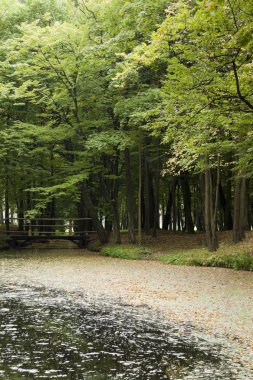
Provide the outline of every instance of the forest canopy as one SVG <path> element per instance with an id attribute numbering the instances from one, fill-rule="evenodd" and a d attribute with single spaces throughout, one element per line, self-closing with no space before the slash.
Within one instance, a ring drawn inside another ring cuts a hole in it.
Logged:
<path id="1" fill-rule="evenodd" d="M 8 230 L 14 214 L 20 217 L 89 217 L 102 242 L 106 242 L 111 232 L 115 243 L 121 243 L 121 230 L 127 230 L 129 242 L 136 243 L 137 228 L 155 236 L 158 229 L 191 233 L 205 231 L 208 249 L 214 252 L 218 248 L 217 230 L 232 230 L 234 243 L 243 239 L 246 230 L 253 227 L 252 177 L 253 173 L 253 132 L 252 125 L 253 103 L 253 4 L 251 0 L 202 0 L 198 1 L 126 0 L 2 0 L 0 6 L 0 159 L 0 218 Z"/>

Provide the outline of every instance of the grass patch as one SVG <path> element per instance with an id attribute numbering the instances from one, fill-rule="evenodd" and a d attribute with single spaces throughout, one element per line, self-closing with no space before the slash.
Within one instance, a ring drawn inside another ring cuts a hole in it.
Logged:
<path id="1" fill-rule="evenodd" d="M 207 251 L 207 249 L 196 249 L 187 251 L 175 251 L 162 256 L 158 259 L 163 263 L 179 265 L 197 266 L 214 267 L 218 267 L 229 268 L 239 270 L 253 271 L 253 256 L 249 253 L 244 251 L 240 252 L 232 252 L 236 247 L 227 247 L 225 246 L 220 248 L 217 252 L 213 253 Z"/>
<path id="2" fill-rule="evenodd" d="M 139 247 L 135 245 L 114 245 L 110 246 L 106 246 L 102 247 L 101 252 L 102 255 L 117 258 L 133 260 L 138 260 L 142 258 L 145 255 L 151 254 L 153 252 L 149 249 L 144 247 Z"/>

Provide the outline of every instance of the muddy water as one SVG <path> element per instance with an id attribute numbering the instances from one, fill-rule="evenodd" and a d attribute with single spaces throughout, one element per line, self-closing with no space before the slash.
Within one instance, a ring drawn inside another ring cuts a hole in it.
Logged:
<path id="1" fill-rule="evenodd" d="M 75 289 L 72 285 L 67 290 L 53 288 L 52 284 L 59 274 L 52 272 L 52 258 L 29 253 L 2 257 L 2 274 L 0 282 L 0 379 L 24 379 L 144 379 L 235 379 L 253 379 L 247 367 L 215 341 L 213 343 L 203 335 L 195 337 L 187 323 L 183 326 L 162 318 L 159 314 L 153 312 L 151 307 L 145 306 L 138 307 L 110 295 L 106 296 L 87 290 L 77 282 Z M 35 285 L 34 277 L 39 275 L 40 269 L 42 278 L 52 276 L 50 286 Z M 59 254 L 53 258 L 54 263 L 66 261 L 66 256 Z M 74 262 L 77 255 L 80 269 L 80 252 L 72 258 Z M 28 268 L 37 270 L 29 277 Z M 94 271 L 96 271 L 98 258 L 94 258 Z M 83 276 L 87 270 L 87 266 L 83 267 Z M 67 267 L 71 266 L 71 261 L 67 260 Z M 47 262 L 49 273 L 45 273 L 47 266 Z M 72 273 L 72 282 L 76 283 Z M 65 276 L 61 281 L 67 281 Z M 83 289 L 76 290 L 78 286 Z M 89 271 L 93 267 L 89 265 Z"/>

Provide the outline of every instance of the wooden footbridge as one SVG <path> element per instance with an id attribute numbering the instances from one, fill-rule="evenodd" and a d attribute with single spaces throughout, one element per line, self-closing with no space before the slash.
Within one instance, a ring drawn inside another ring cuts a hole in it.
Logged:
<path id="1" fill-rule="evenodd" d="M 6 229 L 6 231 L 0 233 L 0 239 L 8 240 L 11 246 L 15 247 L 19 245 L 23 245 L 29 242 L 44 242 L 52 240 L 61 240 L 70 241 L 76 244 L 81 248 L 87 247 L 88 242 L 92 233 L 96 231 L 92 231 L 87 227 L 91 225 L 91 218 L 70 218 L 72 219 L 60 218 L 12 218 L 11 222 L 4 220 Z"/>

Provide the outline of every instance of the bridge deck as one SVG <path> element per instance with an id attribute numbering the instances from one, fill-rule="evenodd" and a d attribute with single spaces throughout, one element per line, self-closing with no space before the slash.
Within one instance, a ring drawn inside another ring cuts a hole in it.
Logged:
<path id="1" fill-rule="evenodd" d="M 14 227 L 16 224 L 17 228 L 9 228 L 9 220 L 6 224 L 6 230 L 5 234 L 0 236 L 0 238 L 7 238 L 13 246 L 17 245 L 19 241 L 28 242 L 32 242 L 55 240 L 67 240 L 77 244 L 78 246 L 83 248 L 87 246 L 88 240 L 88 233 L 94 232 L 96 231 L 91 231 L 85 230 L 86 222 L 92 220 L 89 218 L 35 218 L 31 219 L 25 218 L 14 218 Z M 75 229 L 79 223 L 79 229 Z M 22 224 L 22 229 L 18 228 Z M 59 221 L 63 222 L 60 225 Z M 80 226 L 82 227 L 80 231 Z"/>
<path id="2" fill-rule="evenodd" d="M 40 236 L 14 235 L 8 235 L 9 238 L 13 244 L 11 244 L 15 247 L 17 245 L 19 241 L 28 242 L 36 242 L 54 240 L 65 240 L 70 241 L 77 244 L 80 248 L 87 248 L 88 238 L 87 236 L 74 235 L 70 236 L 63 235 L 45 236 Z"/>

